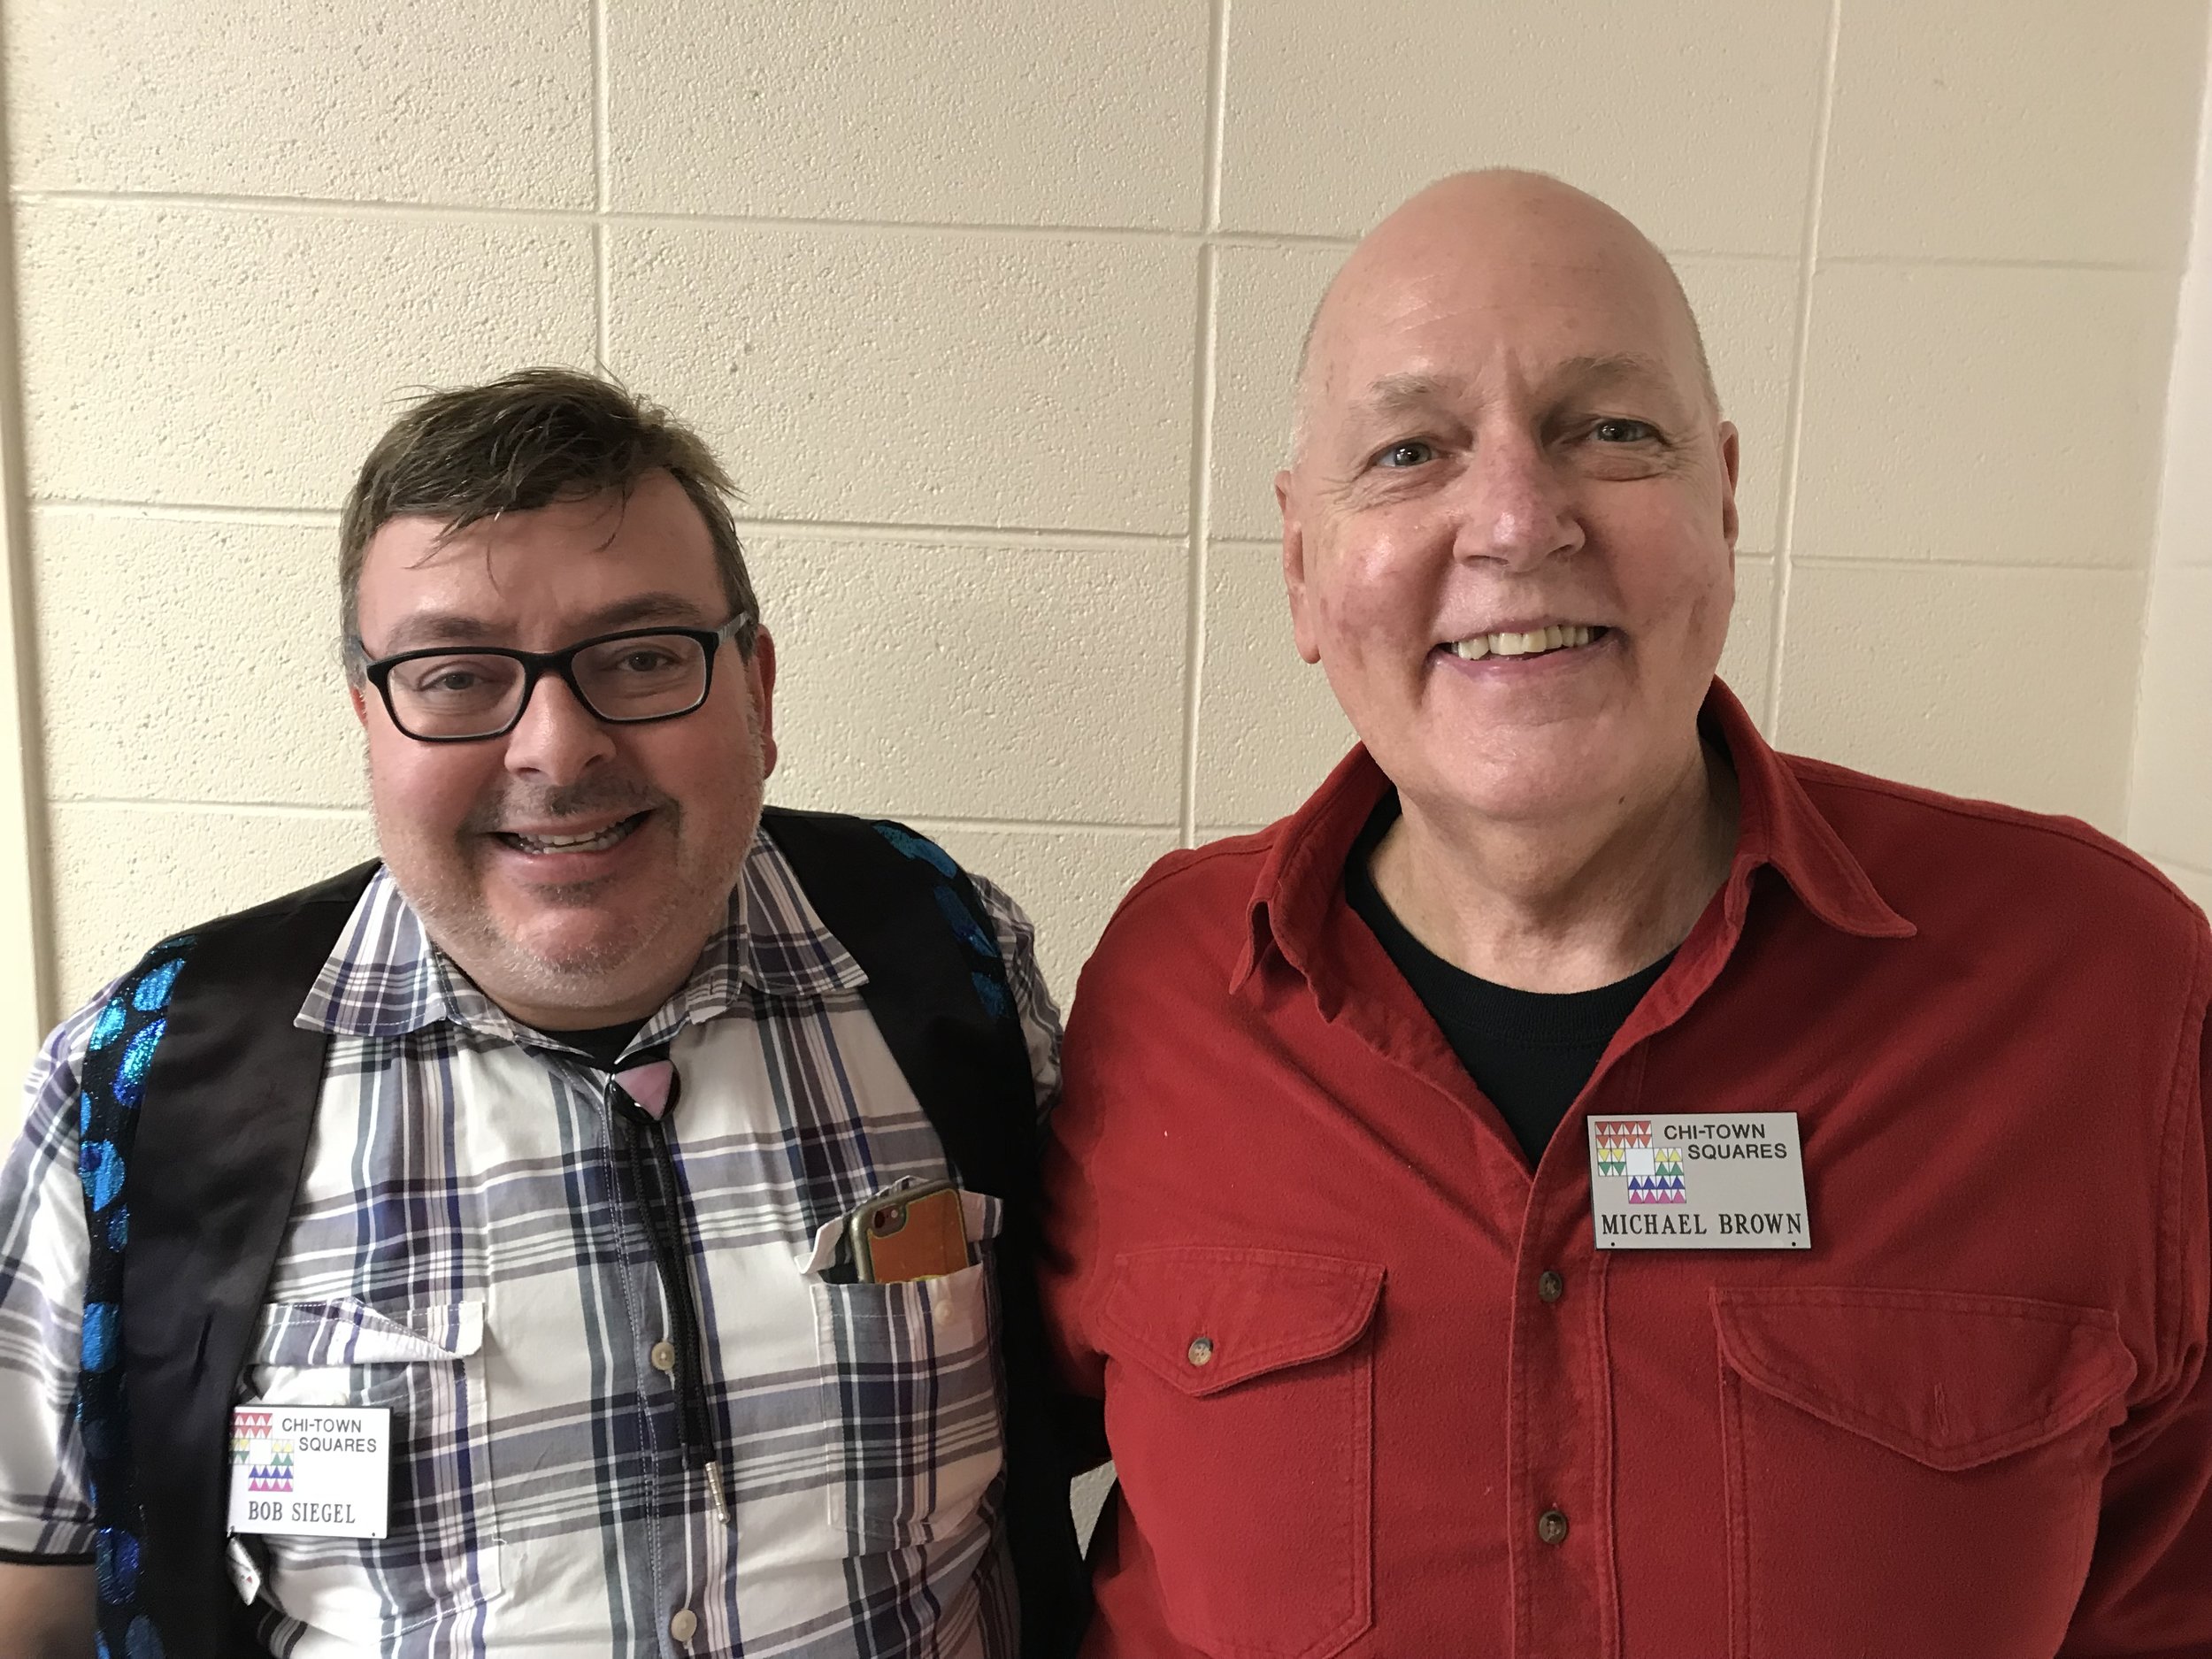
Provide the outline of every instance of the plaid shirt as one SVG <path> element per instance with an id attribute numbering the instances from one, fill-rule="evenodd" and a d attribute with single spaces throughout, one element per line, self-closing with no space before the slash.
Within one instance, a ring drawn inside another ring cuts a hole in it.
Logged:
<path id="1" fill-rule="evenodd" d="M 231 1540 L 234 1578 L 260 1598 L 272 1652 L 295 1655 L 787 1655 L 794 1659 L 1010 1659 L 1016 1650 L 1013 1578 L 996 1519 L 1002 1430 L 991 1265 L 910 1285 L 838 1284 L 820 1276 L 817 1243 L 848 1211 L 902 1177 L 944 1178 L 944 1153 L 857 994 L 865 976 L 811 910 L 780 853 L 759 836 L 732 901 L 728 923 L 631 1048 L 668 1043 L 684 1089 L 669 1119 L 731 1520 L 726 1526 L 682 1452 L 674 1382 L 653 1361 L 672 1326 L 643 1224 L 615 1173 L 603 1072 L 511 1020 L 434 949 L 388 874 L 375 874 L 296 1019 L 331 1036 L 309 1158 L 240 1393 L 242 1402 L 391 1407 L 396 1443 L 390 1532 L 384 1540 L 263 1537 Z M 76 1080 L 96 1001 L 57 1030 L 31 1074 L 27 1125 L 0 1175 L 0 1556 L 84 1559 L 93 1533 L 73 1413 L 87 1245 L 77 1153 Z M 1057 1094 L 1057 1019 L 1018 907 L 981 880 L 1028 1040 L 1041 1112 Z M 971 1209 L 988 1232 L 995 1202 Z"/>

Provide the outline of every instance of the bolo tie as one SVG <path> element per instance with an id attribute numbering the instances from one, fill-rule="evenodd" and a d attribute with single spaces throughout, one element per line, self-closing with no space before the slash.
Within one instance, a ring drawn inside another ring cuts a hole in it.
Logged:
<path id="1" fill-rule="evenodd" d="M 611 1075 L 605 1096 L 623 1170 L 643 1219 L 669 1317 L 680 1434 L 687 1466 L 702 1474 L 718 1515 L 726 1525 L 732 1525 L 725 1494 L 714 1417 L 703 1375 L 704 1348 L 691 1255 L 681 1225 L 684 1206 L 665 1121 L 680 1094 L 680 1080 L 663 1046 L 630 1060 Z"/>

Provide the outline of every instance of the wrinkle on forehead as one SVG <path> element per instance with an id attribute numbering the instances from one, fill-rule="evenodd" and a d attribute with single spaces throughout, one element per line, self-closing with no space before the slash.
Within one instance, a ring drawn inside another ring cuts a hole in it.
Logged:
<path id="1" fill-rule="evenodd" d="M 1709 413 L 1718 418 L 1718 402 L 1694 313 L 1669 261 L 1629 220 L 1592 196 L 1547 175 L 1499 170 L 1452 176 L 1418 193 L 1370 233 L 1332 280 L 1309 323 L 1298 364 L 1291 459 L 1294 466 L 1317 412 L 1347 396 L 1348 360 L 1361 345 L 1470 310 L 1508 311 L 1530 306 L 1531 296 L 1552 288 L 1586 290 L 1602 298 L 1603 309 L 1644 337 L 1609 355 L 1678 364 L 1667 376 L 1685 378 L 1701 393 Z"/>

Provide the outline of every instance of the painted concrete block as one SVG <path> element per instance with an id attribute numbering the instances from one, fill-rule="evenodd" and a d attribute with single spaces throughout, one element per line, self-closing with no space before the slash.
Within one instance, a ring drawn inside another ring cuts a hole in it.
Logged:
<path id="1" fill-rule="evenodd" d="M 611 234 L 611 362 L 619 373 L 698 423 L 730 464 L 752 513 L 764 518 L 1180 533 L 1187 516 L 1197 252 L 1188 246 L 1028 235 L 703 226 L 621 227 Z"/>
<path id="2" fill-rule="evenodd" d="M 1829 6 L 1809 0 L 1669 0 L 1666 4 L 1532 9 L 1510 0 L 1379 0 L 1351 14 L 1325 0 L 1281 0 L 1233 10 L 1230 21 L 1222 214 L 1225 228 L 1356 235 L 1424 181 L 1466 168 L 1509 164 L 1554 173 L 1614 204 L 1671 250 L 1794 255 L 1801 244 L 1825 58 Z"/>
<path id="3" fill-rule="evenodd" d="M 986 0 L 955 6 L 905 7 L 826 0 L 795 6 L 732 5 L 715 0 L 670 0 L 649 8 L 609 7 L 609 168 L 613 204 L 620 209 L 802 219 L 1197 228 L 1204 172 L 1208 8 L 1202 0 L 1125 0 L 1112 6 L 1038 6 Z"/>
<path id="4" fill-rule="evenodd" d="M 1992 260 L 2091 261 L 2178 269 L 2182 256 L 2205 66 L 2206 8 L 2201 0 L 2129 0 L 2126 4 L 2085 5 L 2070 0 L 1853 0 L 1844 9 L 1819 235 L 1824 254 Z"/>
<path id="5" fill-rule="evenodd" d="M 468 5 L 300 5 L 287 0 L 139 0 L 128 4 L 22 0 L 5 8 L 8 128 L 13 180 L 18 188 L 292 196 L 512 207 L 590 208 L 594 195 L 590 0 L 479 0 Z"/>
<path id="6" fill-rule="evenodd" d="M 544 362 L 589 365 L 593 350 L 590 230 L 587 226 L 503 219 L 407 219 L 220 208 L 49 202 L 19 209 L 19 286 L 29 483 L 38 498 L 334 509 L 375 439 L 413 394 Z"/>
<path id="7" fill-rule="evenodd" d="M 45 508 L 35 511 L 33 541 L 48 792 L 53 798 L 361 806 L 365 801 L 361 736 L 346 695 L 339 642 L 336 525 L 244 523 L 150 516 L 143 512 Z"/>
<path id="8" fill-rule="evenodd" d="M 788 805 L 928 818 L 1005 818 L 1081 824 L 1172 825 L 1179 810 L 1186 552 L 1179 545 L 1078 548 L 762 536 L 752 549 L 766 625 L 779 643 L 778 733 L 782 757 L 772 793 Z"/>
<path id="9" fill-rule="evenodd" d="M 64 802 L 50 809 L 59 1002 L 65 1010 L 81 1005 L 134 964 L 147 949 L 173 933 L 313 883 L 376 855 L 366 812 L 275 812 L 189 806 L 97 804 Z"/>
<path id="10" fill-rule="evenodd" d="M 2137 566 L 2146 562 L 2151 537 L 2175 280 L 2171 276 L 2114 271 L 1946 266 L 1832 265 L 1816 277 L 1794 552 L 1818 557 Z"/>
<path id="11" fill-rule="evenodd" d="M 2159 570 L 2153 577 L 2139 703 L 2132 793 L 2128 826 L 2130 841 L 2154 856 L 2212 871 L 2212 567 L 2173 567 Z"/>
<path id="12" fill-rule="evenodd" d="M 2135 572 L 1799 563 L 1792 575 L 1778 740 L 1782 747 L 1947 792 L 2080 817 L 2108 833 L 2119 833 L 2124 811 L 2144 577 Z"/>

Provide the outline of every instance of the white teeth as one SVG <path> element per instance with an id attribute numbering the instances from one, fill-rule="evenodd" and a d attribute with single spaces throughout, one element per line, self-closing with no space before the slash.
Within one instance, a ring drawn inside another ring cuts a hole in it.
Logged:
<path id="1" fill-rule="evenodd" d="M 1505 631 L 1471 637 L 1454 642 L 1451 649 L 1463 659 L 1479 661 L 1492 656 L 1507 657 L 1532 656 L 1556 649 L 1589 645 L 1596 630 L 1585 625 L 1555 625 L 1527 632 Z"/>
<path id="2" fill-rule="evenodd" d="M 635 818 L 626 818 L 600 832 L 588 835 L 557 837 L 511 833 L 507 838 L 526 852 L 534 854 L 602 850 L 620 841 L 635 827 Z"/>

